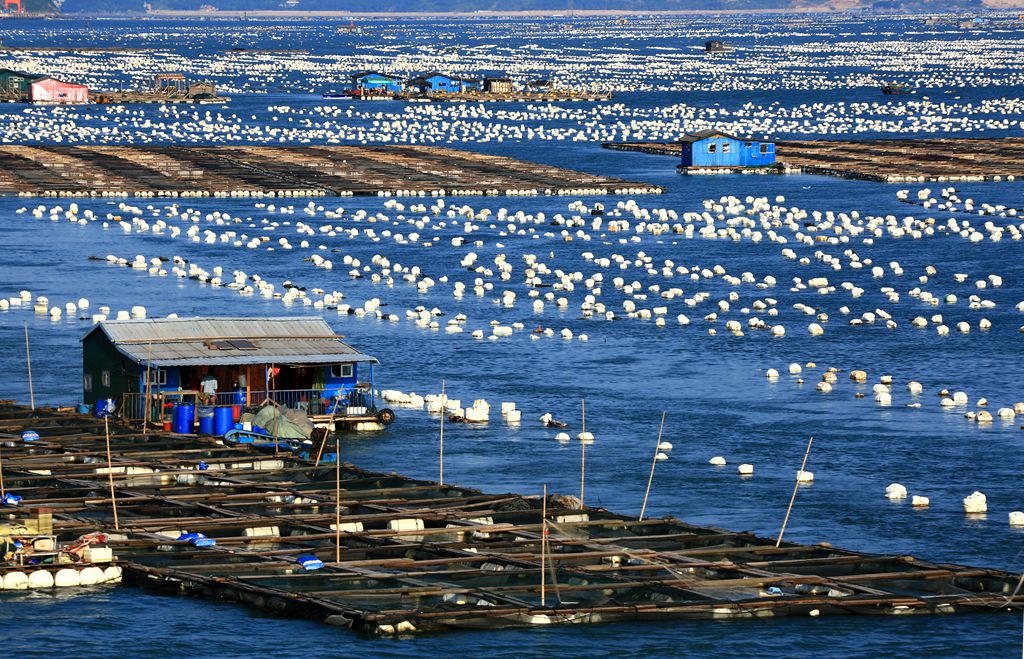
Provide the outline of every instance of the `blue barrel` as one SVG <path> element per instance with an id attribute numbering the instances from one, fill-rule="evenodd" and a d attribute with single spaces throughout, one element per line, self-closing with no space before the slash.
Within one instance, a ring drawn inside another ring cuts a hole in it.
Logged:
<path id="1" fill-rule="evenodd" d="M 212 406 L 199 406 L 197 409 L 197 414 L 199 426 L 199 433 L 205 435 L 214 435 L 214 412 L 215 408 Z"/>
<path id="2" fill-rule="evenodd" d="M 172 428 L 173 432 L 180 434 L 192 434 L 195 418 L 195 406 L 190 404 L 179 404 L 174 408 Z"/>
<path id="3" fill-rule="evenodd" d="M 234 419 L 232 406 L 219 406 L 214 409 L 214 435 L 218 436 L 222 436 L 234 428 Z"/>

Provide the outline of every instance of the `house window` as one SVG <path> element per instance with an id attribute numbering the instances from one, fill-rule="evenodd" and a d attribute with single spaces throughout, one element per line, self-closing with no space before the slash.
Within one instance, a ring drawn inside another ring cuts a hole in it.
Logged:
<path id="1" fill-rule="evenodd" d="M 728 153 L 730 152 L 731 144 L 729 143 L 723 143 L 722 146 L 722 153 Z"/>
<path id="2" fill-rule="evenodd" d="M 712 143 L 708 145 L 708 153 L 716 153 L 717 151 L 717 144 L 713 143 Z"/>
<path id="3" fill-rule="evenodd" d="M 110 387 L 110 370 L 102 370 L 101 373 L 101 386 L 106 388 Z"/>
<path id="4" fill-rule="evenodd" d="M 760 153 L 763 154 L 767 154 L 769 150 L 769 146 L 770 145 L 762 143 L 764 144 L 760 144 Z"/>
<path id="5" fill-rule="evenodd" d="M 752 146 L 752 142 L 751 142 L 748 141 L 744 143 L 744 147 L 746 148 L 750 148 Z"/>
<path id="6" fill-rule="evenodd" d="M 87 373 L 83 375 L 83 388 L 85 392 L 92 392 L 92 374 Z"/>
<path id="7" fill-rule="evenodd" d="M 149 372 L 149 381 L 151 385 L 158 386 L 165 386 L 167 383 L 167 372 L 160 369 L 151 369 Z"/>
<path id="8" fill-rule="evenodd" d="M 353 364 L 333 364 L 331 367 L 331 378 L 349 378 L 353 377 Z"/>

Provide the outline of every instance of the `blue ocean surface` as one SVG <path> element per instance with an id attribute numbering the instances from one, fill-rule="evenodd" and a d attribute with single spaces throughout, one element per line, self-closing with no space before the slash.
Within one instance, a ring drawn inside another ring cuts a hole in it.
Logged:
<path id="1" fill-rule="evenodd" d="M 647 514 L 775 537 L 809 436 L 814 483 L 799 487 L 787 540 L 1024 572 L 1024 530 L 1009 527 L 1007 513 L 1024 508 L 1020 485 L 1024 453 L 1023 416 L 982 425 L 964 418 L 967 410 L 996 410 L 1024 400 L 1024 261 L 1018 239 L 970 241 L 949 230 L 920 238 L 852 235 L 847 243 L 801 243 L 790 228 L 777 227 L 787 244 L 641 232 L 629 207 L 595 227 L 593 217 L 568 205 L 601 201 L 609 211 L 631 198 L 639 209 L 698 213 L 730 196 L 748 208 L 756 197 L 787 209 L 880 218 L 968 222 L 988 236 L 985 223 L 1022 225 L 1020 216 L 926 209 L 899 201 L 895 192 L 956 187 L 958 197 L 1009 209 L 1024 209 L 1022 182 L 889 184 L 816 176 L 681 176 L 672 157 L 603 150 L 599 138 L 669 140 L 716 121 L 781 138 L 1020 136 L 1024 27 L 1009 20 L 968 36 L 948 25 L 925 29 L 922 17 L 759 17 L 750 18 L 597 19 L 372 21 L 359 36 L 337 33 L 332 24 L 205 21 L 5 21 L 4 44 L 154 49 L 124 53 L 4 51 L 0 66 L 45 70 L 115 89 L 169 68 L 214 81 L 232 98 L 224 106 L 0 107 L 0 132 L 6 143 L 167 144 L 317 144 L 421 140 L 661 185 L 665 194 L 627 197 L 447 197 L 445 209 L 468 207 L 477 227 L 458 248 L 467 217 L 411 210 L 435 198 L 195 199 L 0 199 L 0 297 L 43 294 L 53 306 L 88 298 L 91 307 L 53 319 L 22 306 L 0 311 L 0 397 L 29 403 L 24 334 L 28 327 L 36 404 L 72 404 L 82 393 L 80 341 L 101 305 L 115 312 L 143 304 L 149 317 L 319 315 L 356 347 L 379 358 L 378 386 L 421 394 L 445 391 L 463 400 L 515 401 L 524 421 L 509 426 L 493 411 L 490 424 L 445 426 L 445 480 L 491 492 L 578 494 L 580 445 L 560 442 L 537 419 L 547 411 L 579 430 L 582 400 L 595 443 L 587 448 L 586 503 L 625 513 L 639 513 L 662 412 L 671 457 L 657 466 Z M 1019 615 L 865 616 L 597 625 L 370 639 L 314 622 L 273 618 L 235 605 L 155 595 L 127 587 L 0 594 L 0 646 L 10 656 L 572 656 L 1016 656 L 1023 634 Z M 512 70 L 523 79 L 541 75 L 615 90 L 614 100 L 593 104 L 424 104 L 328 102 L 319 93 L 343 88 L 347 73 L 390 61 L 394 71 L 450 66 L 480 74 Z M 341 292 L 353 307 L 376 297 L 400 322 L 349 315 L 108 263 L 107 254 L 126 259 L 180 256 L 206 269 L 240 270 L 274 282 Z M 398 421 L 382 433 L 347 436 L 342 457 L 363 468 L 436 479 L 438 421 L 421 410 L 397 408 Z M 581 315 L 586 286 L 554 293 L 570 302 L 534 313 L 523 279 L 525 254 L 566 273 L 603 274 L 599 299 L 621 319 Z M 350 276 L 346 256 L 369 266 L 376 254 L 446 281 L 423 293 L 396 275 L 393 285 Z M 668 306 L 665 325 L 626 316 L 614 278 L 685 291 L 669 301 L 650 291 L 640 307 Z M 459 335 L 417 326 L 404 314 L 419 305 L 469 317 Z M 660 272 L 664 262 L 777 280 L 771 287 Z M 746 328 L 756 301 L 771 297 L 786 336 Z M 470 271 L 459 262 L 471 251 L 490 269 L 500 253 L 514 266 L 509 281 Z M 924 510 L 884 499 L 884 489 L 895 481 L 932 501 Z M 275 250 L 246 249 L 215 237 L 225 231 L 271 236 Z M 936 314 L 949 326 L 970 322 L 970 333 L 914 328 L 910 320 Z M 495 341 L 470 338 L 493 320 L 526 328 Z M 988 515 L 965 517 L 960 500 L 977 489 L 988 496 Z M 700 44 L 721 37 L 738 46 L 726 59 L 708 60 Z M 870 386 L 884 373 L 893 376 L 892 405 L 877 405 Z M 358 235 L 298 235 L 299 222 L 358 230 Z M 915 95 L 882 97 L 879 82 L 913 80 Z M 898 327 L 847 322 L 875 309 L 887 310 Z M 829 314 L 821 337 L 808 334 L 809 317 L 795 303 Z M 794 280 L 825 276 L 837 291 L 791 290 Z M 969 406 L 939 407 L 939 390 L 968 392 Z M 882 279 L 851 265 L 847 249 L 885 269 Z M 832 394 L 814 390 L 827 367 L 841 369 Z M 181 237 L 144 229 L 132 218 L 181 227 Z M 910 294 L 916 288 L 959 300 L 934 306 Z M 185 239 L 190 225 L 215 234 L 213 243 Z M 738 296 L 714 322 L 703 319 L 732 292 Z M 70 203 L 97 218 L 82 223 L 67 220 Z M 439 240 L 397 243 L 384 230 Z M 583 218 L 581 228 L 551 224 L 558 215 Z M 314 253 L 335 261 L 331 272 L 307 262 Z M 481 297 L 471 292 L 477 276 L 495 285 Z M 990 309 L 969 309 L 971 295 L 996 303 Z M 868 384 L 851 383 L 848 370 L 866 369 Z M 724 331 L 727 318 L 743 323 L 743 337 Z M 512 308 L 497 304 L 504 289 L 518 293 Z M 710 301 L 688 308 L 683 299 L 708 292 Z M 534 327 L 552 328 L 555 336 L 529 340 Z M 739 478 L 736 465 L 753 463 L 754 477 Z M 611 219 L 629 219 L 628 231 L 610 231 Z M 807 265 L 780 255 L 785 247 L 808 259 Z M 451 295 L 455 280 L 469 285 L 464 298 Z M 837 272 L 820 259 L 826 253 L 844 264 Z M 941 53 L 979 53 L 957 63 Z M 925 386 L 916 397 L 905 388 L 911 379 Z M 179 217 L 186 207 L 200 212 L 196 222 Z M 716 454 L 728 458 L 725 468 L 707 464 Z M 787 374 L 791 362 L 806 366 L 801 376 Z M 865 289 L 855 299 L 839 282 Z M 342 220 L 323 216 L 343 206 Z M 891 303 L 882 287 L 901 293 Z"/>

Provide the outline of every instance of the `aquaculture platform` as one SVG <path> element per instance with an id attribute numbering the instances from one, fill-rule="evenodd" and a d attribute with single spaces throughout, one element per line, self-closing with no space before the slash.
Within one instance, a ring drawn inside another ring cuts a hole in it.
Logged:
<path id="1" fill-rule="evenodd" d="M 428 146 L 216 147 L 29 146 L 25 145 L 4 145 L 0 147 L 0 194 L 27 196 L 166 196 L 170 197 L 219 196 L 486 195 L 631 194 L 660 193 L 661 187 L 480 153 Z"/>
<path id="2" fill-rule="evenodd" d="M 837 141 L 828 140 L 784 141 L 776 142 L 777 173 L 807 173 L 883 182 L 925 182 L 1008 180 L 1024 177 L 1024 138 L 951 139 L 884 139 Z M 610 149 L 682 157 L 679 143 L 605 143 L 604 147 Z"/>
<path id="3" fill-rule="evenodd" d="M 350 100 L 384 100 L 446 102 L 561 102 L 602 101 L 612 100 L 613 96 L 611 92 L 576 90 L 547 90 L 543 91 L 483 92 L 426 93 L 402 92 L 388 95 L 354 96 Z"/>
<path id="4" fill-rule="evenodd" d="M 499 494 L 328 464 L 317 467 L 294 456 L 220 445 L 212 439 L 139 431 L 111 424 L 110 437 L 120 530 L 113 527 L 103 424 L 90 417 L 2 404 L 0 410 L 1 445 L 7 490 L 23 497 L 22 506 L 52 509 L 54 532 L 64 539 L 104 529 L 128 583 L 172 593 L 186 593 L 247 604 L 282 615 L 319 620 L 371 635 L 636 620 L 759 618 L 787 615 L 867 614 L 894 615 L 1020 610 L 1024 595 L 1015 591 L 1019 577 L 1002 571 L 933 563 L 907 556 L 871 555 L 820 545 L 782 544 L 751 534 L 690 525 L 672 518 L 642 520 L 592 507 L 580 508 L 572 497 Z M 180 537 L 185 533 L 202 533 L 217 544 L 202 548 Z M 39 441 L 21 442 L 19 432 L 31 428 L 40 433 Z M 306 570 L 311 554 L 324 565 Z"/>

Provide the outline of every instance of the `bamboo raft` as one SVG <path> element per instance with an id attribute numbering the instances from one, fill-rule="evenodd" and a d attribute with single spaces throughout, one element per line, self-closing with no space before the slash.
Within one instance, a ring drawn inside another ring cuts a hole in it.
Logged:
<path id="1" fill-rule="evenodd" d="M 690 525 L 673 518 L 643 520 L 594 507 L 580 508 L 572 497 L 496 494 L 333 464 L 317 467 L 296 458 L 219 445 L 216 441 L 110 425 L 111 470 L 106 463 L 104 424 L 91 417 L 45 409 L 35 411 L 0 403 L 0 446 L 7 489 L 23 497 L 23 508 L 43 506 L 52 510 L 54 533 L 67 538 L 102 529 L 124 569 L 124 582 L 167 593 L 182 593 L 236 602 L 286 616 L 314 619 L 370 635 L 636 620 L 766 618 L 775 616 L 843 614 L 900 615 L 1019 610 L 1024 604 L 1017 576 L 998 570 L 932 563 L 908 556 L 874 555 L 819 545 L 782 544 L 751 534 Z M 199 547 L 179 537 L 188 531 L 215 539 L 215 546 Z M 108 481 L 115 483 L 119 528 L 115 529 Z M 22 442 L 19 433 L 28 427 L 40 433 L 39 441 Z M 310 571 L 299 563 L 313 556 L 324 566 Z"/>
<path id="2" fill-rule="evenodd" d="M 850 141 L 817 140 L 776 142 L 777 173 L 807 173 L 881 182 L 937 182 L 1011 180 L 1024 177 L 1024 138 L 940 139 L 874 139 Z M 677 143 L 605 143 L 607 149 L 681 157 L 681 146 Z"/>
<path id="3" fill-rule="evenodd" d="M 641 194 L 662 192 L 657 186 L 474 152 L 423 146 L 266 147 L 262 146 L 206 147 L 43 146 L 0 145 L 0 195 L 41 196 L 157 196 L 161 197 L 228 196 L 487 195 Z"/>

